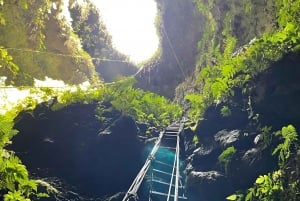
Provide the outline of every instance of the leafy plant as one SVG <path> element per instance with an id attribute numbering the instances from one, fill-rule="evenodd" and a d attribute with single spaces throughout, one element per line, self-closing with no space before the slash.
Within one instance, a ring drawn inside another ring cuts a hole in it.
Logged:
<path id="1" fill-rule="evenodd" d="M 17 75 L 20 69 L 19 68 L 13 61 L 13 58 L 8 52 L 5 48 L 0 46 L 0 73 L 4 76 L 11 78 L 11 79 L 6 80 L 7 84 L 13 84 L 12 79 L 14 79 Z"/>
<path id="2" fill-rule="evenodd" d="M 199 144 L 199 137 L 196 135 L 194 135 L 192 141 L 194 144 L 195 145 Z"/>
<path id="3" fill-rule="evenodd" d="M 37 189 L 37 183 L 33 180 L 29 179 L 28 173 L 26 168 L 21 162 L 13 153 L 6 150 L 3 147 L 8 144 L 11 137 L 17 133 L 17 131 L 13 129 L 13 124 L 14 126 L 13 119 L 14 115 L 10 115 L 13 113 L 7 113 L 6 116 L 0 116 L 0 190 L 4 195 L 4 201 L 17 201 L 22 200 L 26 201 L 30 200 L 30 197 L 34 197 L 38 196 Z"/>
<path id="4" fill-rule="evenodd" d="M 17 131 L 12 129 L 13 123 L 5 118 L 5 116 L 0 115 L 0 135 L 1 133 L 0 138 L 1 136 L 0 141 L 0 147 L 4 147 L 4 145 L 8 143 L 10 138 L 12 138 L 10 137 L 17 133 Z"/>
<path id="5" fill-rule="evenodd" d="M 14 121 L 17 116 L 21 111 L 26 110 L 33 110 L 38 103 L 38 99 L 40 99 L 39 101 L 45 100 L 49 100 L 53 96 L 58 94 L 52 90 L 46 88 L 40 90 L 36 89 L 31 91 L 30 89 L 31 95 L 23 100 L 13 108 L 0 115 L 0 191 L 5 200 L 11 200 L 16 201 L 23 200 L 25 201 L 42 197 L 47 197 L 47 193 L 39 193 L 37 190 L 37 182 L 29 178 L 29 175 L 27 170 L 18 157 L 14 155 L 13 151 L 6 151 L 5 146 L 11 143 L 11 138 L 19 132 L 14 129 Z"/>
<path id="6" fill-rule="evenodd" d="M 254 201 L 258 200 L 263 201 L 274 201 L 278 199 L 279 193 L 283 191 L 282 172 L 281 170 L 277 170 L 272 173 L 270 173 L 266 175 L 260 175 L 256 180 L 254 184 L 254 187 L 248 189 L 248 193 L 244 196 L 240 194 L 232 194 L 225 199 L 229 200 L 234 201 L 240 200 L 247 201 Z"/>
<path id="7" fill-rule="evenodd" d="M 103 107 L 103 104 L 108 105 L 119 111 L 124 115 L 130 116 L 137 121 L 140 122 L 148 123 L 154 126 L 166 126 L 172 122 L 181 119 L 182 111 L 179 105 L 175 104 L 163 97 L 150 92 L 145 92 L 140 89 L 132 88 L 135 82 L 135 78 L 125 78 L 107 85 L 84 90 L 79 87 L 74 91 L 69 90 L 64 92 L 57 98 L 58 102 L 51 109 L 58 109 L 64 107 L 69 104 L 81 102 L 86 104 L 94 102 L 99 104 L 96 110 L 96 117 L 100 120 L 104 120 L 103 115 L 105 111 L 110 109 Z"/>
<path id="8" fill-rule="evenodd" d="M 236 152 L 236 150 L 234 146 L 231 146 L 227 148 L 218 156 L 218 161 L 221 163 L 225 170 L 225 172 L 228 172 L 228 167 L 232 160 Z"/>
<path id="9" fill-rule="evenodd" d="M 270 146 L 270 145 L 272 141 L 272 139 L 273 133 L 270 132 L 272 128 L 272 127 L 265 126 L 261 128 L 260 139 L 262 140 L 263 146 L 262 148 L 265 149 Z"/>
<path id="10" fill-rule="evenodd" d="M 290 157 L 291 151 L 291 146 L 296 146 L 297 136 L 296 129 L 291 125 L 287 125 L 289 126 L 282 127 L 281 131 L 277 132 L 275 136 L 280 136 L 283 138 L 284 142 L 278 145 L 272 153 L 273 155 L 279 153 L 278 161 L 279 165 L 279 169 L 271 173 L 264 175 L 260 175 L 256 180 L 253 186 L 247 190 L 247 193 L 243 196 L 239 194 L 232 194 L 225 199 L 235 201 L 239 200 L 244 201 L 254 201 L 258 200 L 265 201 L 290 200 L 297 200 L 295 193 L 298 195 L 299 191 L 296 186 L 297 185 L 295 182 L 291 183 L 287 183 L 288 181 L 286 177 L 285 171 L 284 167 Z M 269 132 L 271 128 L 269 127 L 262 128 L 262 132 L 265 132 L 266 134 L 270 134 Z"/>
<path id="11" fill-rule="evenodd" d="M 230 108 L 227 106 L 223 106 L 220 111 L 222 116 L 225 117 L 227 117 L 231 115 L 232 114 Z"/>
<path id="12" fill-rule="evenodd" d="M 257 178 L 255 182 L 255 187 L 253 188 L 249 188 L 248 191 L 247 195 L 245 197 L 245 201 L 250 201 L 258 199 L 264 201 L 268 201 L 275 200 L 278 195 L 279 192 L 284 190 L 283 189 L 282 176 L 282 172 L 281 170 L 277 170 L 272 173 L 270 173 L 266 175 L 262 175 Z"/>
<path id="13" fill-rule="evenodd" d="M 185 98 L 190 104 L 190 106 L 188 114 L 189 118 L 195 122 L 197 122 L 204 112 L 204 110 L 206 107 L 206 105 L 204 101 L 202 96 L 198 94 L 187 94 Z"/>
<path id="14" fill-rule="evenodd" d="M 197 80 L 199 89 L 198 99 L 205 103 L 204 107 L 199 103 L 199 110 L 202 112 L 197 112 L 195 108 L 191 108 L 190 119 L 198 119 L 203 114 L 206 107 L 215 103 L 225 102 L 230 97 L 234 95 L 234 88 L 244 88 L 242 92 L 248 92 L 247 84 L 250 79 L 266 69 L 273 62 L 278 60 L 286 53 L 299 50 L 300 34 L 299 36 L 300 25 L 299 21 L 300 17 L 299 10 L 300 0 L 284 1 L 276 0 L 277 19 L 279 25 L 278 29 L 271 31 L 265 33 L 253 40 L 248 44 L 237 50 L 235 45 L 240 43 L 241 38 L 235 38 L 232 23 L 237 12 L 236 5 L 228 3 L 229 11 L 223 15 L 224 19 L 221 24 L 216 23 L 212 10 L 218 6 L 215 1 L 205 1 L 195 0 L 199 10 L 206 18 L 206 22 L 204 32 L 201 39 L 198 44 L 198 48 L 200 53 L 198 59 L 196 72 L 199 72 Z M 252 12 L 254 4 L 247 0 L 240 4 L 245 6 L 245 12 L 249 14 Z M 217 34 L 222 35 L 216 39 Z"/>
<path id="15" fill-rule="evenodd" d="M 113 85 L 109 86 L 110 90 L 114 93 L 109 93 L 107 98 L 104 92 L 104 102 L 109 101 L 112 105 L 114 107 L 125 115 L 131 116 L 133 118 L 137 121 L 143 122 L 151 124 L 155 126 L 165 126 L 169 124 L 173 121 L 177 120 L 181 117 L 182 113 L 181 108 L 177 105 L 172 103 L 168 100 L 163 97 L 153 93 L 149 92 L 145 92 L 139 89 L 134 89 L 132 86 L 134 82 L 129 78 L 122 81 Z"/>
<path id="16" fill-rule="evenodd" d="M 226 200 L 235 201 L 242 201 L 244 196 L 243 194 L 233 194 L 231 195 L 227 197 L 226 196 Z"/>
<path id="17" fill-rule="evenodd" d="M 287 125 L 289 126 L 282 127 L 281 131 L 277 132 L 276 135 L 282 137 L 284 141 L 276 147 L 272 154 L 273 155 L 278 154 L 279 159 L 278 157 L 280 167 L 283 167 L 287 160 L 289 159 L 291 152 L 292 144 L 294 147 L 298 137 L 295 127 L 291 125 Z"/>

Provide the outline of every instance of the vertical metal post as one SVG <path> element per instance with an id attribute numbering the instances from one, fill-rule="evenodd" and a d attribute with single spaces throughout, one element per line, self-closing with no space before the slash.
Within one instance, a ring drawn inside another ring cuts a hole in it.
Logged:
<path id="1" fill-rule="evenodd" d="M 150 166 L 156 152 L 158 151 L 161 140 L 163 136 L 164 132 L 161 132 L 153 148 L 146 161 L 144 165 L 136 177 L 126 194 L 122 201 L 127 201 L 132 197 L 137 197 L 137 192 Z"/>
<path id="2" fill-rule="evenodd" d="M 180 137 L 179 139 L 179 134 L 178 132 L 177 138 L 176 153 L 176 172 L 175 187 L 174 197 L 174 201 L 178 201 L 178 197 L 179 181 L 179 161 L 180 163 L 179 158 L 179 143 Z"/>

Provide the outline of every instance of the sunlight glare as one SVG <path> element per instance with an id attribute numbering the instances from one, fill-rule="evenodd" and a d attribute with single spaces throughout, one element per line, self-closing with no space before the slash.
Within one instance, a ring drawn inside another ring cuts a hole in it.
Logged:
<path id="1" fill-rule="evenodd" d="M 110 34 L 111 34 L 114 47 L 119 51 L 124 54 L 129 56 L 132 61 L 136 62 L 140 62 L 146 60 L 152 56 L 156 51 L 158 49 L 159 41 L 154 23 L 157 12 L 157 8 L 155 0 L 92 0 L 95 5 L 99 8 L 100 12 Z"/>

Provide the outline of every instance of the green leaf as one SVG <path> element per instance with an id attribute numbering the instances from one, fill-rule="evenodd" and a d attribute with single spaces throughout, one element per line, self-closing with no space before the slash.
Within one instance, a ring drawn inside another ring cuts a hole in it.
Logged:
<path id="1" fill-rule="evenodd" d="M 289 32 L 295 33 L 296 29 L 294 24 L 290 23 L 287 23 L 286 28 L 285 26 L 284 31 Z"/>
<path id="2" fill-rule="evenodd" d="M 22 195 L 20 191 L 15 191 L 11 192 L 8 192 L 8 194 L 4 195 L 4 201 L 30 201 L 30 199 L 26 198 Z"/>
<path id="3" fill-rule="evenodd" d="M 223 106 L 220 111 L 222 116 L 225 117 L 227 117 L 231 115 L 232 113 L 229 107 L 227 106 Z"/>
<path id="4" fill-rule="evenodd" d="M 262 184 L 265 180 L 264 176 L 260 176 L 256 179 L 255 183 L 258 184 Z"/>
<path id="5" fill-rule="evenodd" d="M 250 188 L 249 187 L 248 192 L 245 198 L 245 201 L 249 201 L 252 200 L 253 196 L 254 194 L 255 196 L 255 192 L 254 188 Z"/>
<path id="6" fill-rule="evenodd" d="M 260 189 L 263 194 L 265 194 L 271 190 L 266 187 L 263 187 Z"/>
<path id="7" fill-rule="evenodd" d="M 46 193 L 38 193 L 37 196 L 39 198 L 49 198 L 50 196 Z"/>
<path id="8" fill-rule="evenodd" d="M 231 195 L 227 197 L 226 196 L 226 200 L 236 201 L 238 196 L 236 194 L 232 194 L 234 195 Z"/>

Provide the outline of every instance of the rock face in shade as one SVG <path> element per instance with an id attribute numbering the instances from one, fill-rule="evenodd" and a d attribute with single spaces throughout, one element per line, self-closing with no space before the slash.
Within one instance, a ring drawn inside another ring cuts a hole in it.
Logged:
<path id="1" fill-rule="evenodd" d="M 237 90 L 235 96 L 227 106 L 231 109 L 232 115 L 224 118 L 220 113 L 222 105 L 214 105 L 207 110 L 202 121 L 200 121 L 194 134 L 197 134 L 200 142 L 197 146 L 191 149 L 192 137 L 186 143 L 186 148 L 189 155 L 186 160 L 187 164 L 187 190 L 190 200 L 195 201 L 201 200 L 205 201 L 218 200 L 223 200 L 237 190 L 250 188 L 253 184 L 258 176 L 269 173 L 278 168 L 277 156 L 272 156 L 272 152 L 278 144 L 282 142 L 277 137 L 271 137 L 272 133 L 282 129 L 282 127 L 292 124 L 299 133 L 300 117 L 299 113 L 300 107 L 300 66 L 299 53 L 284 56 L 280 61 L 271 65 L 269 69 L 262 73 L 251 81 L 252 90 L 250 94 L 244 95 Z M 294 154 L 287 166 L 289 176 L 289 180 L 293 181 L 293 178 L 298 178 L 299 172 L 299 156 Z M 218 159 L 221 153 L 227 148 L 233 146 L 237 150 L 225 169 Z M 263 128 L 268 127 L 271 129 L 264 134 Z M 250 99 L 251 105 L 248 104 Z"/>
<path id="2" fill-rule="evenodd" d="M 216 200 L 220 199 L 220 198 L 219 194 L 214 193 L 217 188 L 219 192 L 220 191 L 224 191 L 224 192 L 228 191 L 229 188 L 230 190 L 229 184 L 225 177 L 222 173 L 215 171 L 202 172 L 198 172 L 192 171 L 189 175 L 187 179 L 187 188 L 189 188 L 191 192 L 192 191 L 196 190 L 197 192 L 198 198 L 201 197 L 201 200 L 205 201 Z M 195 197 L 190 197 L 190 199 L 197 200 L 197 198 Z"/>
<path id="3" fill-rule="evenodd" d="M 54 112 L 49 110 L 46 106 L 40 105 L 37 109 L 32 112 L 24 112 L 17 119 L 16 128 L 20 131 L 18 135 L 13 138 L 13 143 L 9 148 L 15 151 L 32 174 L 40 178 L 56 177 L 75 188 L 78 194 L 89 197 L 99 197 L 111 195 L 128 189 L 134 177 L 139 170 L 143 163 L 143 159 L 140 154 L 142 153 L 143 145 L 137 138 L 137 128 L 135 123 L 131 118 L 120 116 L 119 112 L 110 114 L 109 122 L 104 124 L 95 118 L 95 105 L 84 105 L 76 104 Z"/>

